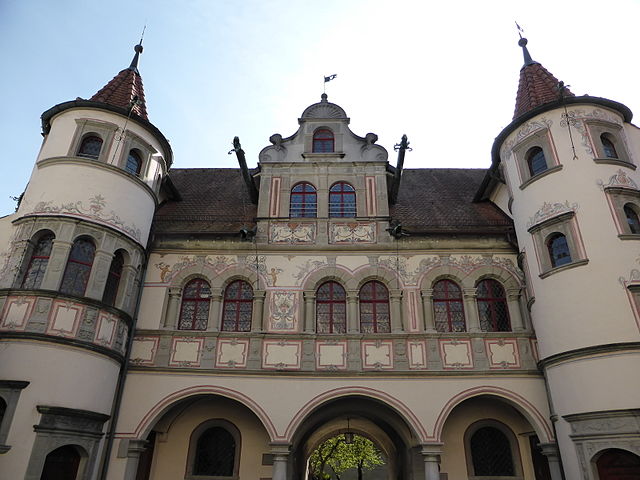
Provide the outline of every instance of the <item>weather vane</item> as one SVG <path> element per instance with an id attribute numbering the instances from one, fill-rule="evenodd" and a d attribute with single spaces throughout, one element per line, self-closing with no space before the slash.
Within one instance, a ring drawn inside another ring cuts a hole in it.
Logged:
<path id="1" fill-rule="evenodd" d="M 515 24 L 517 28 L 520 39 L 522 39 L 523 38 L 524 30 L 517 22 L 516 20 L 515 23 Z"/>
<path id="2" fill-rule="evenodd" d="M 323 93 L 326 93 L 326 83 L 336 78 L 337 76 L 337 74 L 332 74 L 328 76 L 324 76 L 324 84 Z"/>

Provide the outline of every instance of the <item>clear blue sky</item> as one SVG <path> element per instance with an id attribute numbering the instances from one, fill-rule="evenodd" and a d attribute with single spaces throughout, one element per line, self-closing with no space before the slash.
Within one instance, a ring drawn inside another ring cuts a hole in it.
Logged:
<path id="1" fill-rule="evenodd" d="M 150 119 L 172 143 L 176 167 L 233 167 L 236 158 L 227 155 L 233 136 L 238 135 L 252 167 L 271 134 L 291 135 L 297 128 L 297 120 L 304 108 L 320 99 L 323 75 L 338 73 L 338 78 L 327 85 L 329 100 L 340 104 L 351 118 L 351 130 L 360 135 L 373 131 L 394 162 L 393 146 L 405 132 L 415 150 L 407 155 L 407 167 L 488 167 L 492 140 L 511 119 L 522 57 L 513 20 L 524 26 L 532 57 L 571 86 L 574 93 L 608 97 L 626 104 L 640 115 L 640 69 L 638 61 L 640 2 L 623 0 L 604 4 L 599 1 L 451 1 L 447 2 L 368 0 L 260 0 L 226 1 L 218 0 L 156 1 L 0 0 L 0 56 L 3 66 L 0 78 L 0 141 L 1 145 L 0 216 L 12 212 L 15 205 L 8 197 L 23 192 L 41 143 L 39 116 L 53 105 L 79 97 L 88 98 L 130 62 L 143 25 L 148 24 L 140 66 Z"/>

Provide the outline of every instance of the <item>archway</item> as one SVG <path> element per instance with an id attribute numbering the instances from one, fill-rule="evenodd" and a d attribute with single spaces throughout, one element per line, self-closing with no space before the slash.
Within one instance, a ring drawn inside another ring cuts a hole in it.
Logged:
<path id="1" fill-rule="evenodd" d="M 46 456 L 40 480 L 76 480 L 81 462 L 83 456 L 77 447 L 73 445 L 65 445 L 52 451 Z"/>
<path id="2" fill-rule="evenodd" d="M 599 455 L 596 464 L 599 480 L 635 480 L 640 478 L 640 457 L 630 452 L 619 449 L 608 449 Z"/>
<path id="3" fill-rule="evenodd" d="M 308 460 L 313 451 L 326 440 L 348 432 L 362 436 L 372 441 L 381 452 L 385 461 L 385 465 L 382 476 L 375 477 L 387 480 L 394 480 L 408 477 L 412 464 L 420 454 L 415 447 L 419 444 L 417 437 L 403 418 L 393 409 L 381 401 L 363 396 L 353 395 L 327 401 L 310 412 L 299 425 L 292 439 L 292 448 L 290 458 L 290 478 L 307 479 Z"/>

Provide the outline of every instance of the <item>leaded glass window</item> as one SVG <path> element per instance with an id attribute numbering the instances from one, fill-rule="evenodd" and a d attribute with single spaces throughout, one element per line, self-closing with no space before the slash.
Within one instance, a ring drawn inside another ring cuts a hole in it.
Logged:
<path id="1" fill-rule="evenodd" d="M 455 282 L 445 279 L 437 282 L 433 287 L 433 302 L 435 327 L 438 332 L 462 332 L 466 331 L 462 292 L 460 288 Z"/>
<path id="2" fill-rule="evenodd" d="M 126 171 L 134 175 L 139 175 L 142 164 L 142 160 L 140 154 L 135 150 L 129 151 L 125 168 Z"/>
<path id="3" fill-rule="evenodd" d="M 217 426 L 205 430 L 200 436 L 197 441 L 192 475 L 197 475 L 223 477 L 229 477 L 233 476 L 234 472 L 236 449 L 236 442 L 233 436 L 225 428 Z"/>
<path id="4" fill-rule="evenodd" d="M 547 241 L 547 247 L 552 267 L 555 267 L 571 263 L 572 261 L 567 238 L 562 233 L 558 233 L 551 235 Z"/>
<path id="5" fill-rule="evenodd" d="M 530 175 L 532 177 L 541 173 L 548 169 L 548 167 L 544 153 L 541 147 L 533 147 L 527 152 L 526 156 L 527 164 L 529 168 Z"/>
<path id="6" fill-rule="evenodd" d="M 109 305 L 114 305 L 115 303 L 122 274 L 124 263 L 124 256 L 122 251 L 118 250 L 114 255 L 111 263 L 103 296 L 103 302 Z"/>
<path id="7" fill-rule="evenodd" d="M 356 195 L 354 187 L 345 182 L 339 182 L 330 187 L 329 198 L 329 217 L 356 217 Z"/>
<path id="8" fill-rule="evenodd" d="M 619 158 L 614 144 L 610 137 L 610 135 L 604 132 L 600 137 L 605 157 L 615 159 Z"/>
<path id="9" fill-rule="evenodd" d="M 317 333 L 337 333 L 341 334 L 346 333 L 346 293 L 343 287 L 337 282 L 330 281 L 323 284 L 319 287 L 316 293 L 316 329 Z"/>
<path id="10" fill-rule="evenodd" d="M 362 333 L 390 333 L 390 327 L 389 293 L 387 289 L 380 281 L 369 281 L 362 286 L 359 293 L 360 307 L 360 327 Z"/>
<path id="11" fill-rule="evenodd" d="M 230 283 L 225 289 L 222 326 L 223 331 L 247 332 L 251 330 L 253 298 L 253 291 L 251 286 L 248 282 L 241 280 L 237 280 Z"/>
<path id="12" fill-rule="evenodd" d="M 51 232 L 40 237 L 34 248 L 25 273 L 22 284 L 22 288 L 29 289 L 36 289 L 40 288 L 50 256 L 55 236 Z"/>
<path id="13" fill-rule="evenodd" d="M 480 428 L 474 432 L 470 439 L 470 445 L 472 461 L 475 476 L 515 476 L 515 471 L 510 442 L 506 435 L 501 431 L 494 427 L 487 426 Z"/>
<path id="14" fill-rule="evenodd" d="M 61 284 L 60 290 L 62 293 L 80 296 L 84 295 L 89 279 L 95 254 L 95 245 L 91 239 L 84 237 L 79 237 L 73 244 L 68 258 L 66 267 Z"/>
<path id="15" fill-rule="evenodd" d="M 181 330 L 206 330 L 208 321 L 211 291 L 209 284 L 204 279 L 196 278 L 187 283 L 183 289 L 182 296 L 182 301 L 178 327 Z"/>
<path id="16" fill-rule="evenodd" d="M 302 182 L 295 185 L 291 191 L 290 204 L 290 217 L 295 218 L 315 218 L 317 215 L 317 195 L 315 187 L 309 183 L 305 182 Z"/>
<path id="17" fill-rule="evenodd" d="M 623 208 L 626 220 L 629 227 L 630 233 L 635 234 L 640 234 L 640 220 L 636 211 L 636 210 L 632 204 L 626 204 Z"/>
<path id="18" fill-rule="evenodd" d="M 485 279 L 478 283 L 477 288 L 477 301 L 479 316 L 481 330 L 489 332 L 502 332 L 511 331 L 510 319 L 508 309 L 504 288 L 498 281 L 491 279 Z"/>
<path id="19" fill-rule="evenodd" d="M 102 147 L 103 141 L 99 136 L 91 135 L 84 138 L 81 143 L 80 147 L 78 151 L 78 156 L 93 159 L 98 159 Z"/>
<path id="20" fill-rule="evenodd" d="M 314 132 L 313 140 L 313 144 L 312 153 L 330 153 L 334 152 L 334 135 L 330 130 L 326 129 L 319 129 Z"/>

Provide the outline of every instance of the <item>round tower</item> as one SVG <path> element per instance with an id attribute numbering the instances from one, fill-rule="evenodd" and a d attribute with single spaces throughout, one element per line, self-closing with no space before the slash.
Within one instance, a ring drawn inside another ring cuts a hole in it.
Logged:
<path id="1" fill-rule="evenodd" d="M 527 275 L 529 306 L 538 341 L 540 366 L 545 376 L 566 478 L 605 479 L 606 462 L 640 454 L 640 384 L 637 373 L 640 369 L 639 329 L 640 277 L 637 268 L 640 233 L 640 174 L 637 169 L 640 158 L 640 132 L 631 122 L 631 111 L 622 104 L 603 98 L 575 95 L 539 63 L 531 59 L 525 38 L 519 40 L 524 54 L 513 122 L 498 135 L 493 147 L 493 161 L 489 178 L 504 177 L 509 194 L 509 206 L 514 220 L 523 267 Z"/>
<path id="2" fill-rule="evenodd" d="M 138 44 L 131 65 L 120 72 L 89 100 L 77 99 L 54 106 L 41 115 L 44 140 L 33 171 L 12 223 L 12 240 L 8 260 L 0 274 L 0 405 L 6 414 L 0 417 L 0 450 L 4 450 L 2 471 L 7 478 L 39 478 L 43 471 L 65 464 L 79 473 L 74 478 L 90 478 L 97 468 L 101 443 L 110 416 L 136 308 L 147 243 L 155 209 L 167 189 L 161 186 L 172 160 L 171 148 L 163 135 L 148 119 L 142 82 L 137 66 L 143 46 Z"/>

